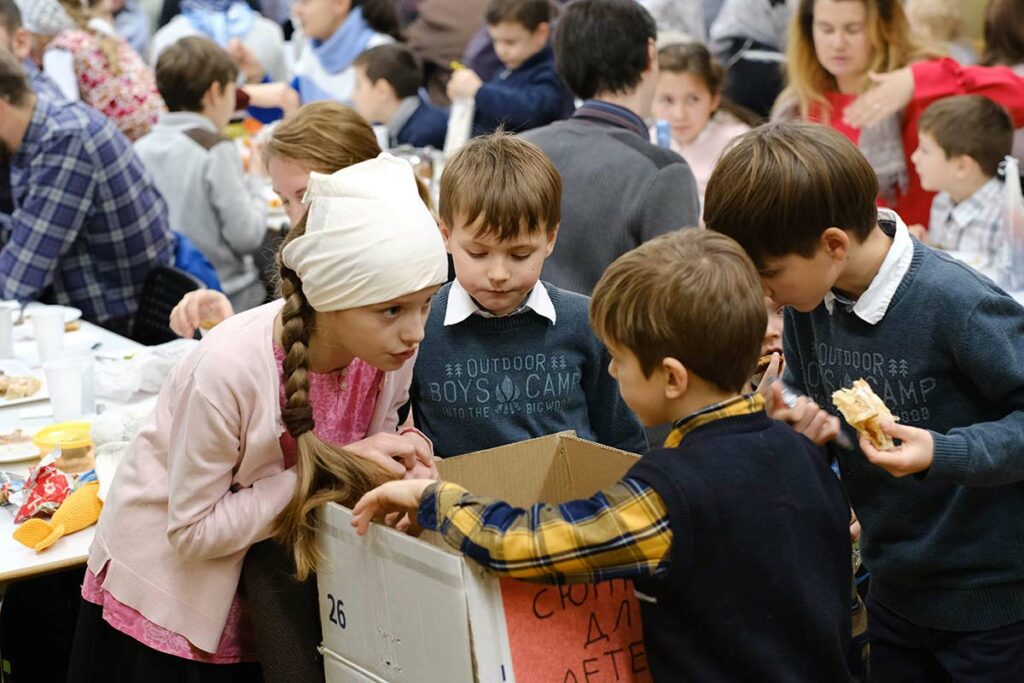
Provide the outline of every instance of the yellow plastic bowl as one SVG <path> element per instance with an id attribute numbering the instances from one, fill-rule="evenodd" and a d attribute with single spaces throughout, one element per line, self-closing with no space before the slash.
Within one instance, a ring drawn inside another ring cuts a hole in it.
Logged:
<path id="1" fill-rule="evenodd" d="M 84 421 L 70 421 L 51 425 L 42 429 L 33 436 L 33 443 L 44 452 L 48 452 L 59 445 L 64 451 L 83 448 L 87 448 L 92 445 L 91 436 L 91 423 Z"/>

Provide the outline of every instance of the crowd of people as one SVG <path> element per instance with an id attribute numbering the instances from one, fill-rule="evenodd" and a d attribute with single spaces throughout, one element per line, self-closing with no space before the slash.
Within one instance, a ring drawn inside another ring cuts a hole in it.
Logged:
<path id="1" fill-rule="evenodd" d="M 982 44 L 965 41 L 958 2 L 943 0 L 495 0 L 453 3 L 443 0 L 166 0 L 158 31 L 131 0 L 0 0 L 0 298 L 74 305 L 96 324 L 129 335 L 146 275 L 156 267 L 206 265 L 208 286 L 186 295 L 169 316 L 175 334 L 203 339 L 169 374 L 106 499 L 83 578 L 68 681 L 323 681 L 316 589 L 318 507 L 331 500 L 353 507 L 358 529 L 397 512 L 498 575 L 568 583 L 630 578 L 641 595 L 648 665 L 655 680 L 900 681 L 1021 681 L 1024 673 L 1024 310 L 1006 284 L 1024 280 L 1024 212 L 1017 167 L 1024 125 L 1024 7 L 1013 0 L 988 0 Z M 643 456 L 617 484 L 584 500 L 520 509 L 438 479 L 437 460 L 563 431 Z M 864 378 L 898 420 L 879 426 L 897 445 L 886 450 L 839 417 L 831 394 Z M 395 149 L 447 148 L 441 174 L 423 179 Z M 247 166 L 226 128 L 241 116 L 264 123 Z M 279 246 L 268 229 L 264 182 L 276 193 L 290 225 Z M 270 296 L 255 257 L 276 247 L 276 295 Z M 469 105 L 468 142 L 451 150 L 458 109 Z"/>

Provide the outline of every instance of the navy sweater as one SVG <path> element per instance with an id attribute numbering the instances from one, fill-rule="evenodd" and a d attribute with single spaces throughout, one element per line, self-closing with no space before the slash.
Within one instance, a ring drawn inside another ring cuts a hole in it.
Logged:
<path id="1" fill-rule="evenodd" d="M 550 47 L 546 47 L 514 70 L 504 69 L 478 90 L 475 98 L 474 133 L 478 135 L 493 132 L 500 124 L 507 130 L 518 132 L 542 126 L 569 117 L 574 109 L 574 101 L 555 69 L 553 53 Z"/>
<path id="2" fill-rule="evenodd" d="M 419 106 L 397 134 L 397 144 L 409 144 L 415 147 L 422 147 L 431 146 L 439 150 L 443 149 L 447 131 L 448 116 L 447 112 L 426 102 L 421 101 Z"/>
<path id="3" fill-rule="evenodd" d="M 635 582 L 641 601 L 644 634 L 653 678 L 657 681 L 720 681 L 837 682 L 849 680 L 844 656 L 851 636 L 850 601 L 851 570 L 848 508 L 840 485 L 821 450 L 787 426 L 759 413 L 724 418 L 695 428 L 676 448 L 655 450 L 645 455 L 625 476 L 649 484 L 666 503 L 673 536 L 667 573 L 651 580 Z"/>
<path id="4" fill-rule="evenodd" d="M 838 304 L 830 315 L 823 304 L 810 314 L 786 310 L 784 342 L 788 379 L 820 404 L 833 410 L 832 392 L 864 377 L 903 424 L 933 430 L 934 458 L 931 468 L 915 476 L 895 478 L 868 462 L 860 451 L 840 456 L 841 474 L 863 528 L 861 544 L 864 562 L 872 573 L 871 590 L 879 602 L 918 625 L 955 631 L 984 630 L 1024 620 L 1024 309 L 990 281 L 958 261 L 915 241 L 912 261 L 883 318 L 873 326 Z"/>
<path id="5" fill-rule="evenodd" d="M 610 357 L 587 323 L 588 298 L 545 285 L 556 311 L 557 325 L 530 310 L 511 316 L 489 319 L 475 314 L 457 324 L 445 327 L 444 321 L 451 284 L 445 286 L 436 294 L 416 363 L 410 391 L 416 426 L 433 441 L 435 454 L 443 458 L 573 429 L 579 437 L 639 454 L 647 447 L 641 424 L 619 396 L 617 382 L 606 372 Z"/>

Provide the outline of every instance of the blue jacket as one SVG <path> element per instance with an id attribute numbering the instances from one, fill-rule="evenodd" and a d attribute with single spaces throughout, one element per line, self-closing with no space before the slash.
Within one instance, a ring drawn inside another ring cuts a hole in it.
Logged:
<path id="1" fill-rule="evenodd" d="M 506 130 L 518 132 L 546 125 L 569 117 L 574 109 L 574 100 L 566 88 L 555 68 L 553 53 L 551 47 L 546 47 L 515 70 L 504 70 L 479 89 L 475 98 L 476 111 L 474 121 L 474 134 L 483 134 L 491 132 L 503 124 Z"/>
<path id="2" fill-rule="evenodd" d="M 415 147 L 431 146 L 439 150 L 444 149 L 448 120 L 448 114 L 446 110 L 437 107 L 422 100 L 419 106 L 398 133 L 396 137 L 399 144 L 409 144 Z"/>

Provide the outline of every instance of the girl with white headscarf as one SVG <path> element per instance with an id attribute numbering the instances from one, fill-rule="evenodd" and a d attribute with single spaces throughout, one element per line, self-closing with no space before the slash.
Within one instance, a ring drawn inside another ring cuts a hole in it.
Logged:
<path id="1" fill-rule="evenodd" d="M 330 175 L 312 174 L 305 199 L 309 211 L 287 238 L 279 254 L 283 299 L 234 316 L 215 327 L 166 380 L 153 415 L 133 442 L 108 496 L 91 550 L 69 680 L 184 680 L 245 680 L 256 675 L 245 601 L 239 592 L 243 559 L 252 545 L 274 537 L 291 555 L 293 574 L 305 580 L 320 560 L 314 544 L 315 508 L 330 500 L 350 503 L 379 481 L 404 476 L 435 476 L 431 444 L 414 429 L 398 430 L 397 409 L 406 402 L 412 369 L 433 294 L 447 277 L 447 260 L 440 234 L 418 191 L 410 165 L 384 154 Z"/>

